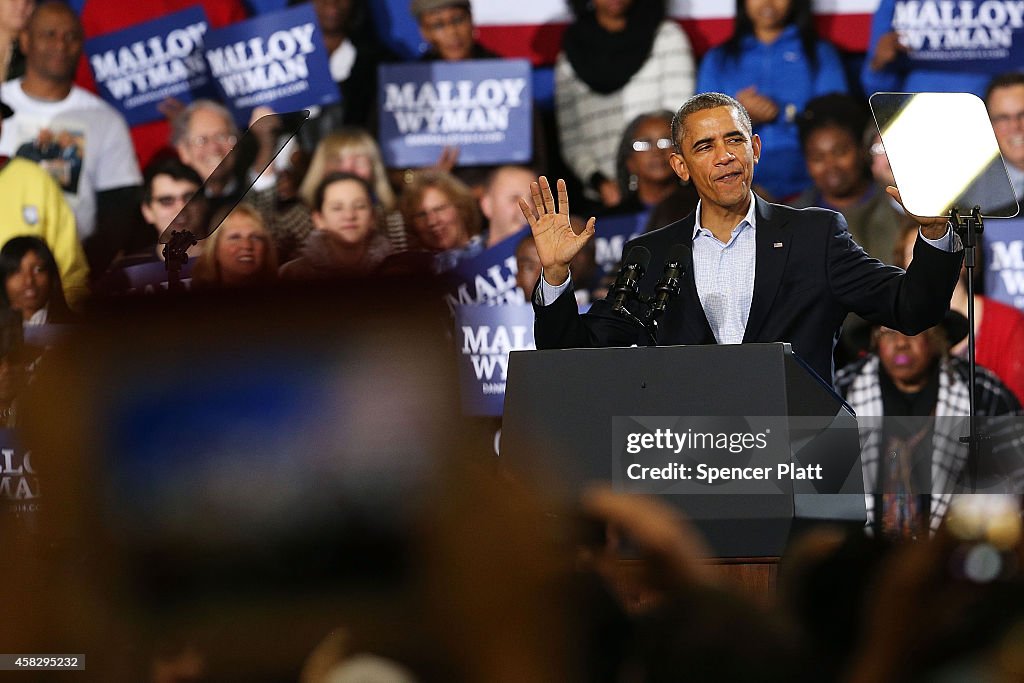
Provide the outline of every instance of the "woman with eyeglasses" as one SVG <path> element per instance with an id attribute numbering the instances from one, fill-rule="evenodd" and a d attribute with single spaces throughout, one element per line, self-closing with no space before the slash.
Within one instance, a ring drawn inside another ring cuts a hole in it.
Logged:
<path id="1" fill-rule="evenodd" d="M 267 284 L 277 279 L 278 261 L 275 245 L 259 211 L 250 204 L 240 203 L 221 221 L 215 216 L 213 223 L 220 223 L 212 234 L 192 270 L 192 287 L 197 289 L 222 287 L 227 288 Z"/>
<path id="2" fill-rule="evenodd" d="M 400 209 L 409 229 L 410 245 L 436 254 L 436 269 L 442 272 L 451 268 L 461 259 L 470 257 L 483 251 L 484 243 L 479 233 L 481 220 L 476 201 L 469 188 L 450 174 L 439 171 L 421 171 L 407 187 L 400 200 Z"/>
<path id="3" fill-rule="evenodd" d="M 33 236 L 16 236 L 7 241 L 0 250 L 0 270 L 4 285 L 0 292 L 4 307 L 20 311 L 25 326 L 70 323 L 75 319 L 65 300 L 58 267 L 51 251 L 44 240 Z"/>
<path id="4" fill-rule="evenodd" d="M 283 265 L 280 270 L 281 278 L 293 280 L 312 280 L 339 277 L 368 275 L 393 251 L 390 243 L 380 230 L 382 211 L 369 183 L 358 175 L 346 172 L 332 172 L 323 177 L 314 194 L 312 217 L 315 228 L 306 239 L 298 258 Z"/>
<path id="5" fill-rule="evenodd" d="M 648 229 L 660 227 L 684 217 L 696 208 L 697 194 L 690 183 L 682 184 L 670 166 L 669 159 L 674 150 L 671 134 L 672 111 L 662 110 L 639 115 L 628 124 L 620 142 L 617 157 L 617 179 L 624 198 L 616 212 L 634 212 L 657 211 L 659 224 L 652 227 L 649 222 Z"/>
<path id="6" fill-rule="evenodd" d="M 797 128 L 797 118 L 812 97 L 837 92 L 848 93 L 846 76 L 837 51 L 831 44 L 818 38 L 814 26 L 811 0 L 737 0 L 733 34 L 724 44 L 709 51 L 703 59 L 697 81 L 697 92 L 717 91 L 734 96 L 749 112 L 755 134 L 760 136 L 763 148 L 772 152 L 761 157 L 754 180 L 759 189 L 772 200 L 783 201 L 801 192 L 810 182 L 803 160 Z"/>

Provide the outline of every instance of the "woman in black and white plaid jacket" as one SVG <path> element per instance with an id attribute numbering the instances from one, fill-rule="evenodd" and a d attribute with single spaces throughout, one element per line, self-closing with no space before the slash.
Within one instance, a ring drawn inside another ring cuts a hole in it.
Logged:
<path id="1" fill-rule="evenodd" d="M 951 314 L 945 324 L 911 338 L 885 328 L 875 328 L 873 339 L 874 352 L 837 372 L 835 387 L 858 415 L 869 525 L 873 523 L 877 494 L 884 488 L 880 481 L 880 460 L 883 449 L 887 450 L 886 435 L 893 430 L 894 422 L 884 424 L 882 418 L 913 415 L 928 421 L 935 418 L 931 428 L 930 498 L 927 525 L 933 533 L 944 517 L 954 492 L 966 491 L 967 446 L 959 438 L 968 433 L 969 397 L 968 362 L 948 353 L 949 346 L 966 335 L 966 320 L 958 314 Z M 1020 493 L 1024 484 L 1024 422 L 1021 405 L 1002 381 L 987 369 L 977 367 L 976 413 L 979 417 L 994 418 L 981 421 L 982 431 L 991 437 L 982 445 L 988 456 L 983 462 L 997 464 L 999 493 Z M 988 487 L 993 482 L 980 481 Z"/>

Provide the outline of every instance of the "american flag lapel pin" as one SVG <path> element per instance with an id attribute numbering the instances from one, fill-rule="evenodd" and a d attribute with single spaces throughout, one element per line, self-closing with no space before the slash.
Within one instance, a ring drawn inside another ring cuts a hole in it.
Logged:
<path id="1" fill-rule="evenodd" d="M 774 242 L 773 244 L 773 248 L 777 248 L 776 249 L 784 247 L 782 242 Z"/>

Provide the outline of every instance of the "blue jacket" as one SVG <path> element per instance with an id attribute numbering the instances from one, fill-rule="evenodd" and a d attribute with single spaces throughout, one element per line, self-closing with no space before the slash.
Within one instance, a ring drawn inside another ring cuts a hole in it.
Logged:
<path id="1" fill-rule="evenodd" d="M 796 114 L 801 112 L 807 101 L 819 95 L 848 91 L 846 78 L 838 53 L 831 44 L 821 41 L 817 43 L 818 66 L 816 72 L 804 55 L 797 28 L 789 25 L 775 42 L 765 45 L 751 35 L 742 38 L 739 60 L 733 60 L 721 46 L 707 52 L 699 69 L 697 92 L 718 91 L 734 96 L 738 91 L 751 85 L 778 104 L 781 113 L 775 121 L 755 126 L 754 130 L 762 139 L 763 151 L 754 180 L 778 200 L 800 192 L 810 184 L 801 150 L 795 121 L 786 121 L 786 105 L 794 105 Z"/>
<path id="2" fill-rule="evenodd" d="M 880 71 L 871 71 L 870 64 L 880 38 L 892 30 L 895 0 L 882 0 L 872 19 L 869 47 L 861 72 L 861 82 L 865 95 L 869 97 L 876 92 L 970 92 L 982 97 L 992 74 L 963 71 L 950 71 L 927 69 L 912 69 L 907 59 L 899 57 Z M 1011 69 L 1008 63 L 1007 70 Z"/>

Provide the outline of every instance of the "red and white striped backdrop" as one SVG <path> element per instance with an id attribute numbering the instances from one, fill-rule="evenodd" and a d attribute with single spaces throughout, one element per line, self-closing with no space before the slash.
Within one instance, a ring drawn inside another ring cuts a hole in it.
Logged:
<path id="1" fill-rule="evenodd" d="M 557 54 L 561 35 L 570 17 L 564 0 L 472 0 L 474 22 L 479 28 L 479 40 L 486 46 L 505 56 L 528 57 L 536 64 L 552 64 Z M 865 51 L 868 43 L 871 17 L 880 0 L 818 0 L 814 3 L 819 33 L 845 51 Z M 669 0 L 669 12 L 685 28 L 698 55 L 726 39 L 731 31 L 734 4 L 732 0 Z"/>

